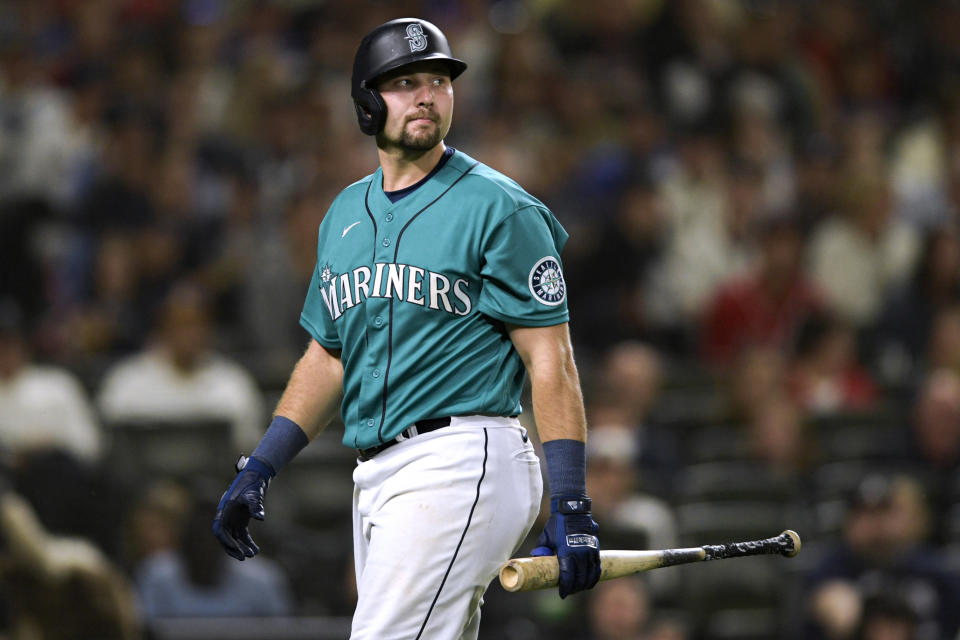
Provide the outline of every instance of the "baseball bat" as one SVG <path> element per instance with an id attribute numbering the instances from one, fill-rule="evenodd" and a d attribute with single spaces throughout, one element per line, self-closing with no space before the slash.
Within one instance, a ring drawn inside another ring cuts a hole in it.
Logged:
<path id="1" fill-rule="evenodd" d="M 767 539 L 688 548 L 657 550 L 609 550 L 600 552 L 602 569 L 600 580 L 607 580 L 660 568 L 696 562 L 767 554 L 794 557 L 799 553 L 801 546 L 800 536 L 792 530 L 786 530 L 779 535 Z M 510 592 L 526 591 L 553 587 L 558 584 L 559 570 L 556 555 L 511 559 L 502 566 L 499 573 L 500 582 L 504 589 Z"/>

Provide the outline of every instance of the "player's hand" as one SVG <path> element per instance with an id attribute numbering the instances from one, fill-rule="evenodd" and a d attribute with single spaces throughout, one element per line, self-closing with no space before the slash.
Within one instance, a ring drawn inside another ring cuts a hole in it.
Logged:
<path id="1" fill-rule="evenodd" d="M 573 593 L 592 588 L 598 582 L 601 572 L 597 523 L 592 519 L 590 498 L 583 496 L 553 496 L 551 500 L 551 514 L 546 525 L 537 542 L 537 546 L 532 552 L 533 556 L 557 555 L 559 567 L 559 594 L 562 599 Z"/>
<path id="2" fill-rule="evenodd" d="M 264 504 L 264 496 L 271 479 L 275 474 L 270 466 L 257 458 L 241 457 L 237 464 L 237 475 L 220 500 L 213 523 L 213 532 L 227 553 L 238 560 L 254 557 L 259 551 L 248 530 L 249 521 L 251 517 L 261 521 L 265 519 Z"/>

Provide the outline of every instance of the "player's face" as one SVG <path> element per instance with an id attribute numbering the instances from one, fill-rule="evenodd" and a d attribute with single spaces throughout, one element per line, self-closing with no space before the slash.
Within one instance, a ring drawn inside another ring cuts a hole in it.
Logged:
<path id="1" fill-rule="evenodd" d="M 397 147 L 404 151 L 423 152 L 436 147 L 444 138 L 450 129 L 453 107 L 453 91 L 448 68 L 445 64 L 436 62 L 423 62 L 404 67 L 397 73 L 390 74 L 379 83 L 378 89 L 387 107 L 387 118 L 382 132 L 378 134 L 377 139 L 379 147 Z"/>

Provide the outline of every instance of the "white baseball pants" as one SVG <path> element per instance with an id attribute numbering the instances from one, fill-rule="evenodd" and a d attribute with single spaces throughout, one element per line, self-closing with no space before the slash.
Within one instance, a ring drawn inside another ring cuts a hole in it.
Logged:
<path id="1" fill-rule="evenodd" d="M 396 444 L 370 460 L 358 464 L 353 475 L 355 485 L 353 505 L 355 565 L 359 598 L 352 622 L 351 640 L 476 640 L 478 633 L 482 596 L 501 566 L 518 548 L 536 519 L 543 489 L 539 461 L 525 431 L 515 418 L 471 416 L 452 418 L 450 426 Z"/>

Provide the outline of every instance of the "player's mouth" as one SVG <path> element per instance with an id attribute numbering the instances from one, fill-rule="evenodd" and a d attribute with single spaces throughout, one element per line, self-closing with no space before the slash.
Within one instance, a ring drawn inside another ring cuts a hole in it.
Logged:
<path id="1" fill-rule="evenodd" d="M 417 124 L 433 123 L 437 122 L 437 118 L 427 114 L 418 114 L 407 121 Z"/>

